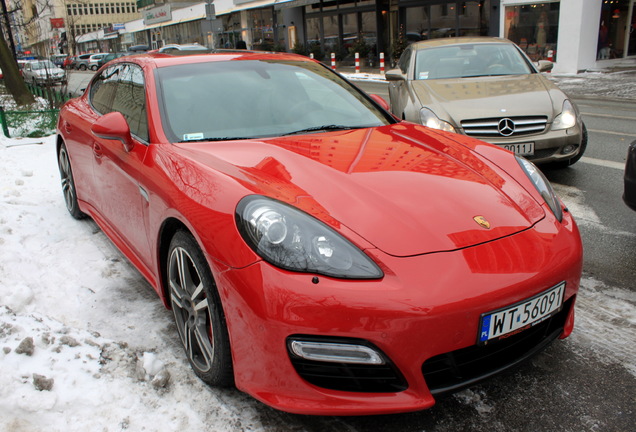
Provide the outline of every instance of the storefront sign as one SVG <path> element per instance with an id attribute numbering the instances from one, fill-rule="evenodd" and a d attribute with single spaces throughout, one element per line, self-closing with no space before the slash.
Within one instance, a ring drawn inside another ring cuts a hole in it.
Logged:
<path id="1" fill-rule="evenodd" d="M 154 8 L 143 12 L 143 21 L 144 25 L 148 25 L 155 24 L 172 20 L 172 17 L 170 5 L 165 5 L 160 7 Z"/>
<path id="2" fill-rule="evenodd" d="M 64 18 L 51 18 L 50 21 L 52 30 L 53 29 L 60 29 L 65 27 L 64 22 Z"/>

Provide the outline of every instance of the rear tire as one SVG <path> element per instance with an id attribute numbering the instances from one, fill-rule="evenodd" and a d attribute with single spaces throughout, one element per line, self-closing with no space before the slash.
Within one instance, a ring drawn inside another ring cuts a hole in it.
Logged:
<path id="1" fill-rule="evenodd" d="M 86 215 L 79 208 L 75 186 L 71 165 L 67 150 L 64 143 L 62 143 L 59 149 L 58 156 L 58 167 L 60 172 L 62 189 L 67 209 L 73 218 L 78 219 L 83 219 Z"/>
<path id="2" fill-rule="evenodd" d="M 179 336 L 191 366 L 197 375 L 206 383 L 213 386 L 231 386 L 234 382 L 230 345 L 226 322 L 217 290 L 211 272 L 200 248 L 191 234 L 180 230 L 174 236 L 170 244 L 166 271 L 172 309 Z"/>

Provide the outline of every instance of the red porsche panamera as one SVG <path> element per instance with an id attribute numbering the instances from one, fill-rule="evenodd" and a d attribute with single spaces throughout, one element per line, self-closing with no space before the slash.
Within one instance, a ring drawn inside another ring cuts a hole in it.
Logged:
<path id="1" fill-rule="evenodd" d="M 152 285 L 166 306 L 172 309 L 181 342 L 196 374 L 210 385 L 233 385 L 275 408 L 295 413 L 349 415 L 405 412 L 432 407 L 438 394 L 458 390 L 520 363 L 555 340 L 571 334 L 582 263 L 582 246 L 575 222 L 541 173 L 529 162 L 509 152 L 471 138 L 396 120 L 379 98 L 366 95 L 320 63 L 296 55 L 242 52 L 178 56 L 155 54 L 118 58 L 98 71 L 82 97 L 69 101 L 61 110 L 58 125 L 58 160 L 66 205 L 73 218 L 91 217 Z"/>

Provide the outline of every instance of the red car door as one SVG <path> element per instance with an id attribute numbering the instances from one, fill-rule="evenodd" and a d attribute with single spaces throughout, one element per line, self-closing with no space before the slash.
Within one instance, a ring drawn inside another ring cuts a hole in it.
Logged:
<path id="1" fill-rule="evenodd" d="M 108 229 L 120 240 L 124 242 L 123 249 L 129 249 L 148 268 L 150 261 L 150 249 L 147 236 L 148 196 L 138 180 L 144 176 L 144 161 L 148 148 L 148 138 L 145 103 L 145 90 L 142 70 L 138 66 L 129 64 L 119 64 L 110 112 L 116 111 L 122 113 L 130 128 L 134 143 L 128 150 L 121 141 L 106 139 L 93 135 L 94 141 L 92 148 L 93 152 L 95 184 L 98 196 L 98 209 Z M 128 256 L 134 261 L 135 257 Z"/>

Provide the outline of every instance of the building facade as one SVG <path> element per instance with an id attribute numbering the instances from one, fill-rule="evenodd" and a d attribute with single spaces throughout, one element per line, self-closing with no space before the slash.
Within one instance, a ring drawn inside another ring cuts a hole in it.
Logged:
<path id="1" fill-rule="evenodd" d="M 575 73 L 582 70 L 600 68 L 626 59 L 636 61 L 636 13 L 633 0 L 476 0 L 458 1 L 436 0 L 218 0 L 195 3 L 154 0 L 139 0 L 134 6 L 128 2 L 113 2 L 86 0 L 87 5 L 77 0 L 65 3 L 66 32 L 74 31 L 79 52 L 124 50 L 134 45 L 146 45 L 152 50 L 171 43 L 197 43 L 212 48 L 234 48 L 239 41 L 244 41 L 250 49 L 299 52 L 327 62 L 332 52 L 340 62 L 352 62 L 354 51 L 372 63 L 377 62 L 379 53 L 384 53 L 389 63 L 396 60 L 406 45 L 415 41 L 444 37 L 485 35 L 505 37 L 514 41 L 534 60 L 550 59 L 555 62 L 554 72 Z M 99 29 L 115 22 L 118 26 Z"/>

